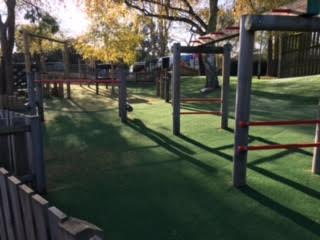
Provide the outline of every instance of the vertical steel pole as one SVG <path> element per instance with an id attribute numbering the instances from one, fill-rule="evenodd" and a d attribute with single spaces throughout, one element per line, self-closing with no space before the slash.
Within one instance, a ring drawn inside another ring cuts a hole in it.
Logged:
<path id="1" fill-rule="evenodd" d="M 67 79 L 67 98 L 69 99 L 71 98 L 71 94 L 70 77 L 70 65 L 69 52 L 68 45 L 67 41 L 64 45 L 64 78 Z"/>
<path id="2" fill-rule="evenodd" d="M 224 44 L 223 63 L 223 82 L 221 90 L 221 99 L 222 97 L 221 111 L 222 115 L 221 120 L 221 128 L 224 129 L 228 129 L 229 108 L 229 100 L 230 82 L 231 62 L 231 54 L 232 48 L 231 44 L 226 44 L 225 46 Z"/>
<path id="3" fill-rule="evenodd" d="M 172 101 L 173 111 L 173 134 L 175 135 L 179 135 L 180 133 L 180 60 L 181 56 L 180 47 L 180 43 L 175 43 L 172 48 L 173 56 L 173 64 L 172 85 L 172 97 L 173 103 Z"/>
<path id="4" fill-rule="evenodd" d="M 24 30 L 23 32 L 24 46 L 25 65 L 26 77 L 27 81 L 28 97 L 28 103 L 31 110 L 31 114 L 34 115 L 36 114 L 35 91 L 34 93 L 34 77 L 32 73 L 32 67 L 30 51 L 30 37 L 27 31 Z"/>
<path id="5" fill-rule="evenodd" d="M 319 174 L 320 172 L 320 149 L 319 147 L 315 147 L 314 150 L 313 155 L 312 168 L 312 172 L 315 174 Z M 315 137 L 315 143 L 319 143 L 320 141 L 320 125 L 319 122 L 316 126 Z M 319 101 L 318 110 L 318 120 L 320 116 L 320 103 Z"/>
<path id="6" fill-rule="evenodd" d="M 234 153 L 234 157 L 233 162 L 234 162 L 233 171 L 233 185 L 236 187 L 240 187 L 246 185 L 246 174 L 247 152 L 239 152 L 239 146 L 248 146 L 248 140 L 249 128 L 244 128 L 240 127 L 240 122 L 248 122 L 250 117 L 250 103 L 251 93 L 253 61 L 254 35 L 254 31 L 247 31 L 245 28 L 245 24 L 247 16 L 243 16 L 241 19 L 240 36 L 240 49 L 238 71 L 238 80 L 236 102 L 236 110 L 235 115 L 236 117 Z"/>
<path id="7" fill-rule="evenodd" d="M 119 78 L 120 82 L 119 91 L 119 114 L 122 122 L 125 123 L 127 122 L 127 111 L 126 107 L 127 103 L 127 98 L 126 79 L 126 74 L 124 70 L 124 66 L 122 65 L 121 64 L 119 71 Z"/>
<path id="8" fill-rule="evenodd" d="M 32 161 L 33 168 L 32 170 L 35 177 L 36 182 L 35 183 L 35 189 L 40 193 L 45 193 L 46 191 L 46 178 L 45 163 L 44 158 L 43 137 L 43 132 L 42 125 L 40 121 L 39 117 L 34 116 L 30 116 L 27 120 L 29 122 L 31 129 L 31 139 L 33 158 L 33 163 Z"/>
<path id="9" fill-rule="evenodd" d="M 36 94 L 38 109 L 38 114 L 42 122 L 44 122 L 44 115 L 43 98 L 43 87 L 41 82 L 40 81 L 40 74 L 41 73 L 37 72 L 35 74 L 35 80 L 37 81 L 36 86 Z"/>

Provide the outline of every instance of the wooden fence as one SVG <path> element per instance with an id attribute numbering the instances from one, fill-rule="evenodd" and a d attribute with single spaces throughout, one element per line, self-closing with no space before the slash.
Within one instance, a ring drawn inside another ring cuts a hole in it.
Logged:
<path id="1" fill-rule="evenodd" d="M 0 109 L 14 110 L 17 111 L 24 111 L 26 108 L 24 104 L 24 100 L 26 99 L 20 99 L 16 96 L 12 95 L 0 95 Z"/>
<path id="2" fill-rule="evenodd" d="M 313 32 L 311 33 L 300 33 L 282 34 L 274 36 L 273 39 L 269 39 L 269 48 L 268 52 L 269 57 L 268 66 L 268 74 L 272 76 L 283 77 L 290 77 L 311 75 L 320 74 L 320 32 Z"/>
<path id="3" fill-rule="evenodd" d="M 26 185 L 21 182 L 18 178 L 9 175 L 8 171 L 3 168 L 0 168 L 0 240 L 96 240 L 103 239 L 102 230 L 95 226 L 85 221 L 68 216 L 54 206 L 50 206 L 49 202 L 39 195 Z"/>
<path id="4" fill-rule="evenodd" d="M 43 142 L 42 125 L 39 116 L 32 116 L 5 110 L 0 110 L 0 166 L 5 167 L 6 169 L 26 183 L 31 184 L 37 191 L 41 193 L 46 191 L 46 182 L 44 161 L 43 154 Z"/>

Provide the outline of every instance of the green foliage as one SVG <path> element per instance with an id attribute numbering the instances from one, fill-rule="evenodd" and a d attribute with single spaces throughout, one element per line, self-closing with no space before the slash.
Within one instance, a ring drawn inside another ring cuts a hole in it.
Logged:
<path id="1" fill-rule="evenodd" d="M 135 62 L 137 57 L 137 49 L 143 39 L 141 30 L 139 26 L 138 16 L 136 14 L 129 11 L 124 4 L 119 4 L 107 1 L 103 2 L 97 0 L 97 1 L 86 2 L 86 8 L 91 22 L 90 31 L 77 39 L 75 46 L 76 50 L 86 59 L 93 60 L 99 60 L 105 62 L 110 62 L 114 63 L 121 62 L 131 64 Z"/>
<path id="2" fill-rule="evenodd" d="M 22 30 L 24 29 L 31 33 L 37 34 L 48 37 L 54 37 L 59 31 L 59 25 L 56 18 L 52 17 L 48 12 L 43 12 L 39 10 L 32 9 L 28 10 L 25 16 L 25 19 L 30 20 L 31 24 L 18 25 L 16 32 L 16 44 L 18 52 L 23 52 L 23 39 Z M 61 44 L 55 43 L 47 40 L 35 38 L 31 38 L 30 47 L 30 52 L 32 55 L 41 54 L 45 54 L 56 51 L 56 50 L 62 48 Z"/>

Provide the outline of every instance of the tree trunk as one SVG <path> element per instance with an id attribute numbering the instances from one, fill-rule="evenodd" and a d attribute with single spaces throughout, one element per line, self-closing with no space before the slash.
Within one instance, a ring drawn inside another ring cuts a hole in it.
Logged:
<path id="1" fill-rule="evenodd" d="M 204 63 L 206 70 L 207 81 L 206 82 L 206 88 L 210 88 L 213 90 L 219 87 L 218 74 L 215 58 L 214 54 L 209 54 L 204 56 Z M 218 14 L 219 9 L 218 8 L 218 0 L 210 0 L 210 16 L 207 29 L 207 33 L 214 32 L 216 31 L 216 29 Z"/>
<path id="2" fill-rule="evenodd" d="M 13 95 L 13 69 L 12 56 L 14 44 L 15 34 L 15 14 L 16 0 L 9 0 L 5 2 L 7 9 L 7 18 L 5 22 L 2 21 L 1 14 L 0 17 L 0 40 L 2 55 L 1 62 L 1 66 L 2 72 L 0 76 L 0 88 L 1 94 Z"/>

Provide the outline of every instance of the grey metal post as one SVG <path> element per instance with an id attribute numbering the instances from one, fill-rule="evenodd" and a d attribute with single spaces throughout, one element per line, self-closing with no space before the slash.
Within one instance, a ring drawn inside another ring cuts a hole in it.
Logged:
<path id="1" fill-rule="evenodd" d="M 229 108 L 229 101 L 230 81 L 231 61 L 231 54 L 232 48 L 231 44 L 227 44 L 225 45 L 224 45 L 223 66 L 223 82 L 221 90 L 221 99 L 222 97 L 221 111 L 222 115 L 221 120 L 221 127 L 222 129 L 226 129 L 228 128 Z"/>
<path id="2" fill-rule="evenodd" d="M 63 58 L 64 56 L 64 78 L 67 79 L 67 98 L 70 99 L 71 97 L 71 93 L 70 78 L 70 67 L 69 52 L 68 45 L 67 41 L 64 45 Z"/>
<path id="3" fill-rule="evenodd" d="M 42 125 L 40 121 L 40 118 L 36 116 L 28 116 L 28 121 L 30 125 L 30 130 L 32 148 L 33 158 L 33 166 L 32 171 L 35 178 L 35 188 L 37 192 L 41 193 L 45 193 L 46 191 L 46 180 L 45 163 L 44 158 L 43 137 Z"/>
<path id="4" fill-rule="evenodd" d="M 28 93 L 28 102 L 29 106 L 31 109 L 31 114 L 35 114 L 36 112 L 35 96 L 34 87 L 34 81 L 33 83 L 34 77 L 32 71 L 32 67 L 30 49 L 30 37 L 27 31 L 25 29 L 23 32 L 24 47 L 25 65 L 26 76 Z"/>
<path id="5" fill-rule="evenodd" d="M 254 31 L 247 31 L 245 27 L 247 16 L 243 16 L 241 19 L 240 34 L 240 49 L 238 71 L 238 83 L 237 87 L 236 108 L 235 117 L 236 115 L 234 154 L 233 165 L 233 185 L 236 187 L 240 187 L 246 185 L 246 172 L 247 152 L 239 152 L 239 146 L 248 146 L 248 138 L 249 128 L 242 128 L 238 125 L 241 121 L 248 122 L 250 117 L 250 105 L 252 78 L 252 69 L 254 41 Z"/>
<path id="6" fill-rule="evenodd" d="M 36 102 L 34 86 L 34 74 L 31 72 L 26 72 L 27 83 L 28 93 L 28 102 L 30 109 L 31 114 L 34 115 L 36 114 Z"/>
<path id="7" fill-rule="evenodd" d="M 172 84 L 172 92 L 173 120 L 173 134 L 175 135 L 179 135 L 180 133 L 180 60 L 181 56 L 180 47 L 180 43 L 175 43 L 172 48 L 173 56 L 173 63 Z"/>
<path id="8" fill-rule="evenodd" d="M 99 95 L 99 83 L 96 83 L 96 95 Z M 96 80 L 97 82 L 97 79 Z"/>
<path id="9" fill-rule="evenodd" d="M 168 71 L 166 69 L 165 74 L 165 101 L 168 102 L 170 101 L 170 75 Z"/>
<path id="10" fill-rule="evenodd" d="M 119 87 L 119 114 L 122 122 L 125 123 L 127 122 L 127 111 L 126 106 L 127 102 L 127 98 L 126 79 L 126 74 L 123 66 L 120 66 L 119 73 L 120 86 Z"/>
<path id="11" fill-rule="evenodd" d="M 315 147 L 313 153 L 312 170 L 313 173 L 315 174 L 319 174 L 320 172 L 320 149 L 319 147 Z M 319 122 L 316 126 L 315 135 L 315 143 L 319 143 L 320 141 L 320 125 Z M 318 115 L 317 113 L 318 120 L 320 117 L 320 103 L 319 101 L 318 110 Z"/>
<path id="12" fill-rule="evenodd" d="M 36 94 L 38 109 L 38 115 L 39 115 L 42 122 L 44 121 L 44 115 L 43 98 L 43 87 L 41 82 L 39 82 L 40 80 L 40 75 L 37 71 L 35 74 L 36 86 Z"/>

